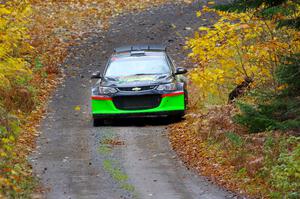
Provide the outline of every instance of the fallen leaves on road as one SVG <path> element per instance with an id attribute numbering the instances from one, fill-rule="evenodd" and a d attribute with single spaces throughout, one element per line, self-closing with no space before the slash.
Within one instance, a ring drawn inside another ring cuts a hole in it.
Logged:
<path id="1" fill-rule="evenodd" d="M 74 110 L 76 111 L 80 111 L 81 109 L 81 107 L 79 106 L 75 106 Z"/>
<path id="2" fill-rule="evenodd" d="M 103 140 L 102 140 L 100 144 L 105 145 L 116 146 L 125 145 L 125 142 L 116 138 L 107 138 Z"/>
<path id="3" fill-rule="evenodd" d="M 277 191 L 270 181 L 265 178 L 271 174 L 270 168 L 273 168 L 274 164 L 278 164 L 277 160 L 281 153 L 285 150 L 292 152 L 298 145 L 288 134 L 283 134 L 279 132 L 249 134 L 244 127 L 239 126 L 233 123 L 231 118 L 237 110 L 231 104 L 224 106 L 213 106 L 208 108 L 206 112 L 200 111 L 194 107 L 191 108 L 186 116 L 185 121 L 172 125 L 169 130 L 169 137 L 172 147 L 182 159 L 185 164 L 189 167 L 196 170 L 199 174 L 209 177 L 212 181 L 238 194 L 251 196 L 257 198 L 271 198 L 272 194 Z"/>

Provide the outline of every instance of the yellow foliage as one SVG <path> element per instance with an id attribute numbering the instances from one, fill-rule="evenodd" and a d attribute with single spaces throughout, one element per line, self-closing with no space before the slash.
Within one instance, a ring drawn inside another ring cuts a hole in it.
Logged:
<path id="1" fill-rule="evenodd" d="M 295 30 L 284 28 L 276 29 L 276 24 L 271 20 L 262 20 L 254 16 L 254 13 L 249 12 L 245 13 L 231 13 L 219 11 L 204 7 L 202 11 L 197 13 L 197 16 L 201 16 L 201 12 L 213 12 L 219 15 L 220 19 L 211 27 L 200 27 L 198 32 L 196 32 L 194 38 L 190 38 L 186 44 L 192 51 L 188 56 L 199 66 L 190 74 L 191 78 L 201 90 L 202 101 L 207 102 L 210 97 L 214 96 L 221 99 L 225 102 L 229 93 L 234 87 L 242 82 L 246 77 L 253 78 L 256 86 L 261 86 L 268 85 L 275 89 L 278 85 L 275 84 L 274 77 L 275 68 L 280 64 L 279 60 L 280 56 L 298 52 L 300 47 L 300 34 Z"/>
<path id="2" fill-rule="evenodd" d="M 12 91 L 16 89 L 16 87 L 25 85 L 24 84 L 29 80 L 31 75 L 30 64 L 24 59 L 29 59 L 28 55 L 31 48 L 28 42 L 29 38 L 27 29 L 28 17 L 30 16 L 31 10 L 29 5 L 26 0 L 9 0 L 11 1 L 6 1 L 0 4 L 0 164 L 0 169 L 2 173 L 0 171 L 0 199 L 4 193 L 3 190 L 13 190 L 17 191 L 21 189 L 15 185 L 16 180 L 20 175 L 10 168 L 10 159 L 15 156 L 13 149 L 15 145 L 16 138 L 19 131 L 18 124 L 15 118 L 11 116 L 7 110 L 11 108 L 9 103 L 4 103 L 7 101 L 13 99 Z M 22 103 L 24 103 L 24 99 L 22 98 Z"/>
<path id="3" fill-rule="evenodd" d="M 6 3 L 0 4 L 0 28 L 1 32 L 0 37 L 0 89 L 6 89 L 10 88 L 11 84 L 23 79 L 30 74 L 29 64 L 23 59 L 24 55 L 21 53 L 31 48 L 27 41 L 29 37 L 27 33 L 27 22 L 26 18 L 30 15 L 31 11 L 30 7 L 25 0 L 19 1 L 15 0 L 13 1 L 7 1 Z"/>

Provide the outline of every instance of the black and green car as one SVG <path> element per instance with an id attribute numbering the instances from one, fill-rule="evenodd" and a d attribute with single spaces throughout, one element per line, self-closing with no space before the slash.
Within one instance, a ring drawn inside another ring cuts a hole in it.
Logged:
<path id="1" fill-rule="evenodd" d="M 166 48 L 161 45 L 135 45 L 116 48 L 113 54 L 110 58 L 102 75 L 98 70 L 91 77 L 100 79 L 92 89 L 91 103 L 94 126 L 100 125 L 103 120 L 112 118 L 121 117 L 156 116 L 170 116 L 179 118 L 183 116 L 187 105 L 187 95 L 185 79 L 183 75 L 188 71 L 183 68 L 176 68 L 167 53 Z"/>

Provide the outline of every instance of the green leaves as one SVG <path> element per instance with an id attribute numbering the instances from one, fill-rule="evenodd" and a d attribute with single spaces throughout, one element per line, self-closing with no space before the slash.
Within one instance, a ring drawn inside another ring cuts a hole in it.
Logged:
<path id="1" fill-rule="evenodd" d="M 298 144 L 295 149 L 291 152 L 285 153 L 281 153 L 278 159 L 278 164 L 272 167 L 271 171 L 270 182 L 278 191 L 278 195 L 282 198 L 299 198 L 300 196 L 300 191 L 299 193 L 300 187 L 300 144 Z"/>
<path id="2" fill-rule="evenodd" d="M 300 30 L 300 19 L 299 15 L 300 9 L 300 1 L 282 0 L 236 0 L 228 4 L 215 6 L 216 9 L 224 11 L 235 12 L 245 12 L 251 10 L 256 10 L 256 15 L 269 19 L 273 18 L 277 23 L 279 28 L 286 26 Z"/>
<path id="3" fill-rule="evenodd" d="M 282 58 L 282 63 L 276 70 L 276 78 L 277 82 L 282 88 L 272 94 L 269 94 L 269 101 L 265 102 L 261 102 L 256 99 L 257 105 L 252 105 L 245 103 L 239 103 L 238 105 L 241 111 L 241 114 L 237 114 L 233 119 L 238 123 L 248 127 L 250 132 L 254 133 L 269 130 L 280 130 L 284 131 L 300 129 L 300 103 L 299 99 L 300 93 L 300 58 L 299 54 L 295 54 L 290 56 Z M 252 96 L 255 98 L 258 96 Z"/>
<path id="4" fill-rule="evenodd" d="M 244 143 L 243 139 L 237 134 L 233 132 L 226 132 L 225 135 L 228 139 L 234 146 L 235 147 L 242 147 Z"/>
<path id="5" fill-rule="evenodd" d="M 276 129 L 277 125 L 276 126 L 276 122 L 269 118 L 265 115 L 260 113 L 257 109 L 250 105 L 242 103 L 241 104 L 240 102 L 239 107 L 241 111 L 241 114 L 238 114 L 233 117 L 235 118 L 233 118 L 236 123 L 241 124 L 247 127 L 251 133 L 255 133 L 260 132 L 267 130 L 271 130 Z"/>

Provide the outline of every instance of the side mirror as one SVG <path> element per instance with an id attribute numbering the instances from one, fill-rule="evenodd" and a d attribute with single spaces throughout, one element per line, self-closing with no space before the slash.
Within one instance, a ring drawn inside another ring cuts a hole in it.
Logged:
<path id="1" fill-rule="evenodd" d="M 177 68 L 176 69 L 175 75 L 184 74 L 186 74 L 188 72 L 187 69 L 179 67 Z"/>
<path id="2" fill-rule="evenodd" d="M 101 71 L 97 71 L 93 73 L 91 77 L 91 79 L 98 79 L 102 78 L 102 76 L 100 72 Z"/>

